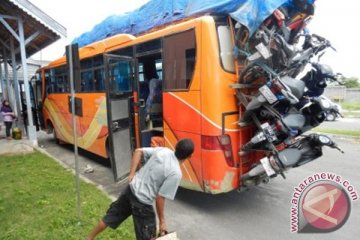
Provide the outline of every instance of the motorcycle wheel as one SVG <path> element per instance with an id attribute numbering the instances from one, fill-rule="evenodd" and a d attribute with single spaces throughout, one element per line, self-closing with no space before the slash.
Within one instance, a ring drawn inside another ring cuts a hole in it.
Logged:
<path id="1" fill-rule="evenodd" d="M 267 76 L 263 69 L 259 66 L 255 64 L 250 64 L 241 70 L 241 71 L 238 83 L 243 84 L 248 84 L 249 86 L 248 88 L 240 90 L 247 95 L 252 97 L 256 95 L 258 92 L 259 87 L 264 85 L 265 84 L 267 80 Z"/>
<path id="2" fill-rule="evenodd" d="M 327 114 L 326 112 L 326 120 L 329 121 L 335 121 L 336 119 L 336 114 L 332 112 L 328 112 Z"/>

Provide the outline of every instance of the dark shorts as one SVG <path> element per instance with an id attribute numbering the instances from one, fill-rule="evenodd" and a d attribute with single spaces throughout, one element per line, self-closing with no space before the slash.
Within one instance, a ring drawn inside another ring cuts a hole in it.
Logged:
<path id="1" fill-rule="evenodd" d="M 156 219 L 154 210 L 152 205 L 147 205 L 140 202 L 137 199 L 133 194 L 129 186 L 121 193 L 118 199 L 111 204 L 106 214 L 103 218 L 104 223 L 108 226 L 113 229 L 117 228 L 119 225 L 131 215 L 133 216 L 135 231 L 137 240 L 148 240 L 155 237 L 156 231 Z"/>

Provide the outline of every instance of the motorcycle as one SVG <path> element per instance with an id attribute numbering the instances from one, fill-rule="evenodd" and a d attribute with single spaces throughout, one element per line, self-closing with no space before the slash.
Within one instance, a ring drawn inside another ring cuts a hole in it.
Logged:
<path id="1" fill-rule="evenodd" d="M 303 77 L 300 80 L 304 82 L 307 89 L 307 91 L 305 91 L 304 96 L 313 97 L 318 97 L 323 94 L 325 89 L 327 86 L 327 82 L 337 82 L 341 85 L 343 84 L 342 83 L 338 81 L 338 75 L 340 74 L 334 74 L 332 68 L 329 66 L 324 64 L 316 63 L 311 63 L 311 70 Z"/>
<path id="2" fill-rule="evenodd" d="M 247 122 L 254 113 L 256 116 L 256 111 L 261 111 L 264 107 L 274 109 L 270 112 L 278 112 L 278 114 L 284 114 L 289 106 L 297 104 L 299 100 L 303 95 L 305 88 L 305 83 L 296 79 L 286 76 L 281 77 L 266 66 L 259 63 L 254 63 L 248 67 L 252 69 L 256 69 L 254 65 L 260 66 L 261 69 L 266 69 L 267 75 L 266 79 L 270 79 L 269 81 L 265 80 L 266 81 L 263 85 L 258 88 L 258 93 L 251 97 L 250 101 L 246 104 L 245 111 L 240 121 L 243 122 Z"/>
<path id="3" fill-rule="evenodd" d="M 286 75 L 295 78 L 301 72 L 302 72 L 311 59 L 317 56 L 321 57 L 326 49 L 329 48 L 336 50 L 327 39 L 315 34 L 298 35 L 304 37 L 304 41 L 301 46 L 297 46 L 289 44 L 284 37 L 279 34 L 274 34 L 271 38 L 271 40 L 267 40 L 269 43 L 265 45 L 262 42 L 255 46 L 256 51 L 253 53 L 247 56 L 247 63 L 250 67 L 254 63 L 260 62 L 261 64 L 269 66 L 274 71 L 278 73 L 282 76 Z M 254 79 L 255 76 L 249 75 L 249 68 L 245 68 L 241 73 L 239 80 L 240 82 L 245 81 L 249 82 Z"/>
<path id="4" fill-rule="evenodd" d="M 285 178 L 284 171 L 301 166 L 314 160 L 318 158 L 323 155 L 322 147 L 325 146 L 339 150 L 342 154 L 344 151 L 339 148 L 338 145 L 327 136 L 318 134 L 311 134 L 303 137 L 294 143 L 290 145 L 285 149 L 276 153 L 265 157 L 261 159 L 259 163 L 254 166 L 250 171 L 242 175 L 240 179 L 243 187 L 247 187 L 257 185 L 263 182 L 268 182 L 270 178 L 275 177 L 280 174 Z"/>
<path id="5" fill-rule="evenodd" d="M 255 47 L 261 42 L 266 45 L 274 34 L 279 34 L 283 36 L 289 44 L 294 44 L 298 35 L 306 26 L 314 14 L 314 5 L 315 0 L 292 0 L 277 9 L 266 19 L 264 21 L 256 32 L 251 37 L 248 30 L 248 29 L 240 23 L 236 23 L 234 27 L 235 31 L 236 48 L 243 51 L 252 52 Z"/>
<path id="6" fill-rule="evenodd" d="M 268 109 L 264 109 L 260 112 L 260 116 L 266 116 L 267 121 L 261 124 L 260 128 L 250 140 L 250 141 L 242 146 L 242 151 L 249 151 L 253 150 L 268 151 L 274 149 L 274 145 L 285 143 L 286 145 L 291 144 L 294 138 L 306 132 L 315 127 L 319 126 L 326 118 L 327 102 L 320 98 L 314 98 L 305 106 L 299 110 L 293 106 L 284 116 L 272 114 L 268 112 Z"/>
<path id="7" fill-rule="evenodd" d="M 258 109 L 264 105 L 269 105 L 277 109 L 280 114 L 284 114 L 289 107 L 296 104 L 302 107 L 307 101 L 298 104 L 300 100 L 304 95 L 310 97 L 319 96 L 323 93 L 327 80 L 336 79 L 331 69 L 325 65 L 314 63 L 311 71 L 303 77 L 300 81 L 294 78 L 302 71 L 309 62 L 311 58 L 320 54 L 319 59 L 322 55 L 323 51 L 328 47 L 332 47 L 328 40 L 313 33 L 303 45 L 308 46 L 304 50 L 295 52 L 287 48 L 279 52 L 288 52 L 285 58 L 283 55 L 280 62 L 288 61 L 287 67 L 279 73 L 275 70 L 271 68 L 262 60 L 258 60 L 251 63 L 243 69 L 240 75 L 239 83 L 254 89 L 252 93 L 247 95 L 250 100 L 246 106 L 246 110 L 241 121 L 247 121 L 252 114 Z M 305 87 L 307 87 L 307 91 L 305 95 Z M 244 90 L 240 89 L 240 94 Z M 316 92 L 317 95 L 311 94 Z"/>
<path id="8" fill-rule="evenodd" d="M 328 121 L 334 121 L 338 118 L 341 117 L 341 118 L 345 117 L 341 114 L 341 106 L 333 102 L 329 99 L 323 95 L 319 97 L 326 103 L 325 120 Z"/>

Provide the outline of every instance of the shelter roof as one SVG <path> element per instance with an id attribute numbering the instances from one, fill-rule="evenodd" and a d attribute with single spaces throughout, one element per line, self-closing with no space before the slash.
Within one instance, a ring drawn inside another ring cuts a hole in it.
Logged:
<path id="1" fill-rule="evenodd" d="M 23 20 L 24 37 L 26 56 L 29 57 L 56 41 L 62 37 L 66 37 L 67 32 L 65 27 L 64 27 L 49 16 L 33 4 L 27 0 L 0 0 L 0 50 L 2 46 L 6 48 L 9 53 L 10 49 L 10 39 L 14 34 L 19 36 L 19 19 Z M 20 41 L 18 39 L 14 41 L 14 46 L 16 57 L 16 61 L 20 62 Z M 3 59 L 3 51 L 0 51 L 0 59 Z"/>

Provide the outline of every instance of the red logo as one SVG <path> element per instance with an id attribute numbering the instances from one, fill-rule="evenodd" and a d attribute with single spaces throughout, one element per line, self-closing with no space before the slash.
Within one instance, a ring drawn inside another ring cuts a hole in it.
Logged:
<path id="1" fill-rule="evenodd" d="M 304 219 L 306 223 L 301 232 L 331 232 L 336 230 L 343 226 L 347 220 L 351 210 L 350 200 L 347 194 L 343 188 L 334 183 L 328 182 L 320 182 L 316 183 L 309 187 L 303 196 L 301 202 L 301 208 Z"/>

